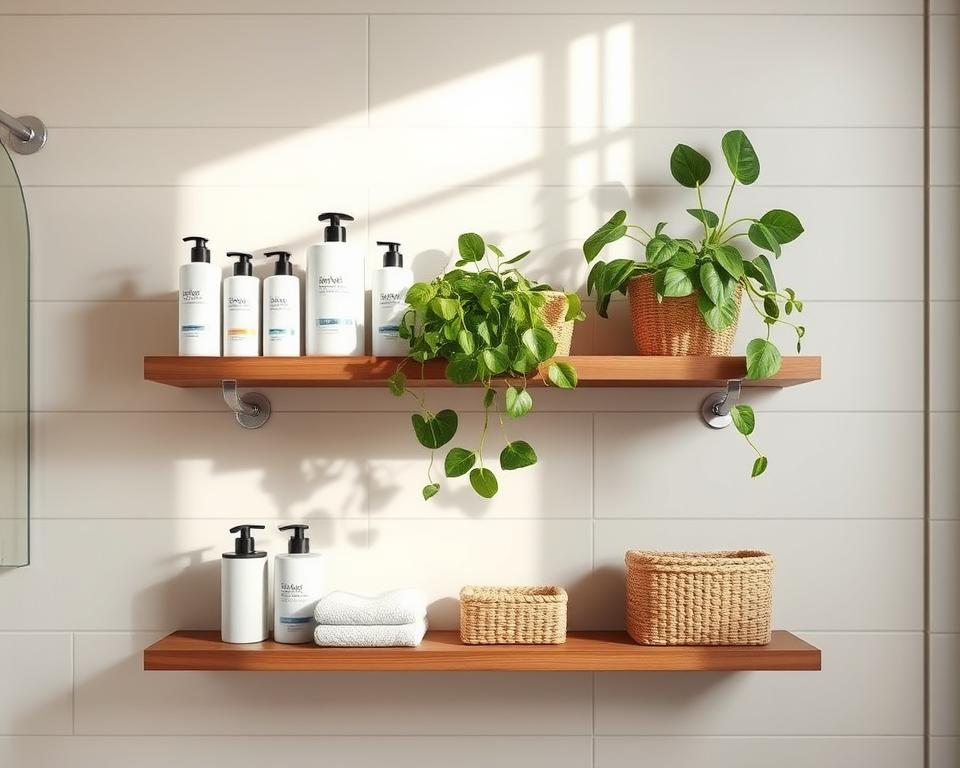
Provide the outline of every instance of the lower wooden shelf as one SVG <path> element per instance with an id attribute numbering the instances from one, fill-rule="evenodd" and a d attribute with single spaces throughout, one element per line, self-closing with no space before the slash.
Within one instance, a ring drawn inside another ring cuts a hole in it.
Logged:
<path id="1" fill-rule="evenodd" d="M 197 671 L 576 671 L 736 671 L 759 670 L 812 671 L 821 670 L 821 651 L 787 631 L 777 630 L 767 646 L 688 646 L 656 647 L 636 645 L 625 632 L 609 631 L 569 632 L 565 645 L 463 645 L 456 631 L 431 631 L 417 648 L 328 648 L 311 645 L 287 645 L 270 641 L 240 645 L 223 643 L 217 631 L 177 631 L 144 650 L 144 669 L 162 671 L 190 670 Z"/>

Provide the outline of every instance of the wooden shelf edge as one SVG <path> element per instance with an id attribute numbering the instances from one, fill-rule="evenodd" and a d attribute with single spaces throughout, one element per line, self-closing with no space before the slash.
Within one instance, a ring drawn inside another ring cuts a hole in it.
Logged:
<path id="1" fill-rule="evenodd" d="M 176 387 L 219 387 L 222 380 L 234 379 L 243 387 L 368 387 L 384 386 L 387 379 L 396 369 L 399 358 L 353 357 L 238 358 L 206 357 L 149 356 L 144 358 L 144 379 Z M 745 357 L 648 357 L 625 355 L 621 356 L 574 356 L 556 359 L 568 361 L 577 368 L 580 387 L 705 387 L 722 386 L 730 379 L 743 379 L 746 370 Z M 789 356 L 783 358 L 781 370 L 769 380 L 743 380 L 744 387 L 767 387 L 780 388 L 815 381 L 821 379 L 821 358 L 817 356 Z M 444 361 L 431 361 L 422 367 L 409 362 L 404 370 L 412 383 L 419 386 L 453 387 L 444 377 Z M 543 385 L 542 377 L 531 378 L 532 385 Z"/>
<path id="2" fill-rule="evenodd" d="M 143 667 L 151 671 L 820 671 L 822 651 L 785 630 L 776 630 L 767 646 L 639 646 L 623 631 L 568 632 L 567 642 L 561 645 L 506 645 L 478 646 L 461 644 L 457 631 L 429 631 L 422 645 L 415 648 L 324 648 L 311 645 L 284 645 L 272 641 L 243 645 L 225 644 L 217 631 L 177 631 L 143 650 Z"/>

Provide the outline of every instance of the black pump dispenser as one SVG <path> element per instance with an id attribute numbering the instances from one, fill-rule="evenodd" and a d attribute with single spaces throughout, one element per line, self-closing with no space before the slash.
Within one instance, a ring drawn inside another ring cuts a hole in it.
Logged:
<path id="1" fill-rule="evenodd" d="M 341 225 L 341 221 L 354 221 L 353 217 L 347 214 L 331 212 L 326 212 L 318 216 L 318 221 L 330 221 L 329 225 L 324 228 L 324 242 L 346 242 L 346 229 Z"/>
<path id="2" fill-rule="evenodd" d="M 266 552 L 258 552 L 255 548 L 255 541 L 251 533 L 251 529 L 265 529 L 265 525 L 239 525 L 230 529 L 231 533 L 240 533 L 239 537 L 236 538 L 234 543 L 235 548 L 233 553 L 224 553 L 223 557 L 232 558 L 257 558 L 266 556 Z"/>
<path id="3" fill-rule="evenodd" d="M 305 531 L 309 529 L 309 525 L 295 524 L 279 527 L 279 531 L 293 530 L 294 532 L 290 537 L 288 541 L 288 553 L 293 554 L 305 554 L 310 552 L 309 538 L 305 537 Z"/>
<path id="4" fill-rule="evenodd" d="M 239 260 L 234 266 L 233 274 L 236 276 L 253 276 L 252 258 L 252 254 L 240 252 L 227 252 L 227 256 L 232 258 L 236 256 Z"/>
<path id="5" fill-rule="evenodd" d="M 183 242 L 193 242 L 194 244 L 190 251 L 191 257 L 191 262 L 210 262 L 210 251 L 206 246 L 208 239 L 201 236 L 190 236 L 183 238 Z"/>
<path id="6" fill-rule="evenodd" d="M 271 252 L 265 252 L 264 256 L 268 258 L 274 256 L 278 257 L 275 270 L 275 275 L 293 275 L 293 265 L 290 263 L 291 253 L 284 251 L 273 251 Z"/>
<path id="7" fill-rule="evenodd" d="M 383 267 L 403 267 L 403 257 L 399 249 L 401 243 L 390 241 L 377 241 L 377 245 L 387 247 L 387 251 L 383 254 Z"/>

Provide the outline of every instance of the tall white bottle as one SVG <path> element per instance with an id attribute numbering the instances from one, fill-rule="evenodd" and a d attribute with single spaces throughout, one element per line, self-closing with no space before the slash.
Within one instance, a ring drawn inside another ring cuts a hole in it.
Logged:
<path id="1" fill-rule="evenodd" d="M 405 298 L 407 291 L 414 282 L 412 270 L 403 267 L 403 258 L 399 249 L 400 243 L 389 241 L 377 241 L 378 245 L 388 247 L 383 256 L 383 266 L 374 273 L 372 289 L 372 351 L 374 356 L 406 356 L 409 351 L 409 341 L 399 337 L 399 326 L 404 314 L 409 308 Z"/>
<path id="2" fill-rule="evenodd" d="M 291 253 L 284 251 L 265 252 L 266 257 L 277 256 L 275 274 L 263 280 L 262 324 L 263 356 L 299 356 L 301 352 L 300 280 L 293 273 L 293 266 L 290 262 Z"/>
<path id="3" fill-rule="evenodd" d="M 352 216 L 339 213 L 323 213 L 317 219 L 330 222 L 324 229 L 324 243 L 309 246 L 307 254 L 307 272 L 305 330 L 307 355 L 325 355 L 358 356 L 364 354 L 364 322 L 365 310 L 364 261 L 346 242 L 346 231 L 340 222 L 353 220 Z"/>
<path id="4" fill-rule="evenodd" d="M 294 530 L 288 541 L 288 553 L 276 556 L 274 574 L 274 641 L 284 643 L 304 643 L 312 641 L 315 626 L 314 613 L 317 602 L 323 594 L 322 556 L 318 553 L 310 553 L 309 538 L 304 537 L 308 526 L 299 524 L 280 527 L 279 531 Z"/>
<path id="5" fill-rule="evenodd" d="M 254 539 L 250 533 L 251 529 L 264 529 L 264 525 L 239 525 L 230 529 L 230 533 L 240 533 L 236 539 L 234 552 L 223 553 L 221 561 L 221 632 L 223 641 L 229 643 L 250 643 L 264 641 L 268 635 L 268 560 L 266 552 L 256 551 Z"/>
<path id="6" fill-rule="evenodd" d="M 259 355 L 260 315 L 260 280 L 253 275 L 251 253 L 228 252 L 227 257 L 237 257 L 238 261 L 234 266 L 234 274 L 223 281 L 223 356 L 255 357 Z"/>
<path id="7" fill-rule="evenodd" d="M 221 272 L 219 268 L 210 263 L 210 252 L 206 245 L 208 239 L 198 236 L 184 237 L 183 242 L 193 242 L 190 262 L 182 265 L 179 270 L 179 335 L 178 352 L 180 356 L 220 356 L 220 305 Z"/>

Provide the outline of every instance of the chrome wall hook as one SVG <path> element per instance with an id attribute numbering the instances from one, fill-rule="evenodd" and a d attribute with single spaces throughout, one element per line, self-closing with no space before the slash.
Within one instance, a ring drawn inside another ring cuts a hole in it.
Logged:
<path id="1" fill-rule="evenodd" d="M 733 379 L 727 381 L 727 392 L 714 392 L 707 396 L 703 402 L 701 411 L 703 419 L 707 426 L 716 429 L 723 429 L 732 423 L 731 409 L 738 402 L 741 392 L 741 380 Z"/>
<path id="2" fill-rule="evenodd" d="M 262 427 L 269 419 L 271 412 L 270 402 L 266 396 L 257 392 L 252 392 L 239 396 L 236 380 L 223 380 L 221 384 L 224 401 L 227 405 L 236 415 L 236 419 L 241 426 L 247 429 L 256 429 Z"/>

